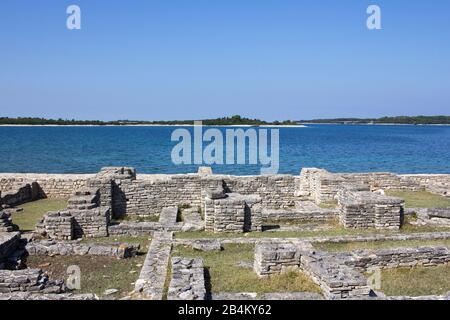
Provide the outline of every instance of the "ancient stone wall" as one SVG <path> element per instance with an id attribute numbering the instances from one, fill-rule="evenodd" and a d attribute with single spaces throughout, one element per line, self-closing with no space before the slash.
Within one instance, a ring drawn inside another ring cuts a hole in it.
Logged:
<path id="1" fill-rule="evenodd" d="M 403 211 L 404 201 L 398 198 L 385 196 L 368 191 L 369 187 L 364 185 L 351 184 L 349 185 L 343 185 L 338 194 L 339 219 L 342 225 L 347 228 L 365 228 L 388 229 L 399 229 L 401 224 L 401 216 Z"/>
<path id="2" fill-rule="evenodd" d="M 172 257 L 171 262 L 172 278 L 169 285 L 167 300 L 206 300 L 206 292 L 204 272 L 203 261 L 201 258 L 191 259 L 179 257 Z"/>
<path id="3" fill-rule="evenodd" d="M 375 267 L 380 268 L 391 268 L 406 267 L 425 266 L 427 267 L 445 264 L 450 262 L 450 249 L 446 247 L 430 246 L 428 247 L 406 248 L 399 248 L 375 250 L 358 250 L 347 253 L 337 254 L 338 258 L 344 260 L 346 265 L 351 266 L 363 272 L 364 272 Z"/>
<path id="4" fill-rule="evenodd" d="M 260 243 L 255 246 L 254 270 L 259 277 L 267 277 L 275 274 L 279 274 L 290 268 L 293 269 L 298 269 L 300 265 L 300 259 L 301 257 L 300 252 L 296 246 L 292 244 L 281 244 L 277 243 L 273 244 L 269 243 Z"/>
<path id="5" fill-rule="evenodd" d="M 224 195 L 224 198 L 214 199 L 207 197 L 205 200 L 204 208 L 205 216 L 205 230 L 212 232 L 233 232 L 238 233 L 254 231 L 261 231 L 262 227 L 262 223 L 261 200 L 259 196 L 245 195 L 232 193 Z"/>
<path id="6" fill-rule="evenodd" d="M 110 221 L 110 208 L 100 206 L 100 196 L 99 189 L 90 189 L 82 188 L 74 193 L 68 202 L 68 207 L 64 210 L 57 212 L 48 212 L 39 222 L 36 228 L 36 233 L 42 236 L 48 237 L 52 239 L 69 240 L 83 238 L 105 237 L 109 235 L 108 228 Z"/>
<path id="7" fill-rule="evenodd" d="M 29 183 L 37 182 L 40 187 L 41 191 L 40 197 L 59 198 L 69 198 L 73 192 L 82 187 L 84 187 L 87 179 L 96 176 L 92 174 L 32 174 L 0 173 L 0 191 L 7 191 L 16 189 L 20 186 Z"/>
<path id="8" fill-rule="evenodd" d="M 81 243 L 77 241 L 64 241 L 44 240 L 42 241 L 31 241 L 27 243 L 26 248 L 29 255 L 34 255 L 53 256 L 60 255 L 65 256 L 78 255 L 82 256 L 84 255 L 103 256 L 114 257 L 119 259 L 123 259 L 135 256 L 139 249 L 139 245 L 136 245 L 124 243 L 98 244 L 92 243 L 93 244 Z"/>
<path id="9" fill-rule="evenodd" d="M 25 241 L 23 240 L 18 232 L 10 232 L 6 233 L 0 232 L 0 269 L 15 269 L 21 267 L 25 252 Z"/>
<path id="10" fill-rule="evenodd" d="M 448 197 L 450 197 L 450 174 L 418 174 L 416 175 L 402 175 L 399 177 L 403 180 L 412 181 L 418 184 L 423 188 L 429 191 Z"/>
<path id="11" fill-rule="evenodd" d="M 1 198 L 0 204 L 8 206 L 12 207 L 23 204 L 27 202 L 33 201 L 38 199 L 42 193 L 40 187 L 36 181 L 31 183 L 27 183 L 23 185 L 17 185 L 15 189 L 11 189 L 7 191 L 0 192 Z"/>
<path id="12" fill-rule="evenodd" d="M 51 281 L 43 271 L 39 269 L 24 269 L 22 270 L 0 270 L 0 293 L 26 292 L 59 293 L 64 292 L 65 288 L 63 281 Z"/>

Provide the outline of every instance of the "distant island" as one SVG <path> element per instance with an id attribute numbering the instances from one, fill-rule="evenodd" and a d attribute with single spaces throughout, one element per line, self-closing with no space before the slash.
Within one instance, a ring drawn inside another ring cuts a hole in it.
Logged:
<path id="1" fill-rule="evenodd" d="M 235 116 L 202 120 L 203 125 L 216 126 L 237 126 L 241 125 L 250 126 L 293 126 L 305 124 L 397 124 L 420 125 L 450 125 L 450 116 L 403 116 L 375 118 L 344 118 L 324 119 L 302 120 L 266 121 L 258 119 L 253 119 L 242 117 L 238 115 L 233 115 Z M 195 120 L 180 120 L 158 121 L 122 120 L 111 121 L 89 120 L 61 119 L 32 118 L 20 117 L 16 118 L 0 117 L 0 125 L 84 125 L 103 126 L 114 125 L 118 126 L 133 125 L 193 125 Z"/>
<path id="2" fill-rule="evenodd" d="M 439 124 L 446 125 L 450 124 L 450 116 L 398 116 L 394 117 L 370 118 L 344 118 L 324 119 L 304 120 L 298 121 L 301 123 L 311 123 L 322 124 L 326 123 L 335 124 L 398 124 L 421 125 L 437 125 Z"/>
<path id="3" fill-rule="evenodd" d="M 32 118 L 16 118 L 0 117 L 0 125 L 96 125 L 100 126 L 115 125 L 174 125 L 193 125 L 195 120 L 181 120 L 159 121 L 148 121 L 128 120 L 106 121 L 92 120 L 58 119 Z M 261 126 L 268 125 L 299 125 L 298 121 L 293 121 L 289 120 L 268 122 L 263 120 L 246 118 L 235 114 L 234 116 L 228 117 L 201 120 L 204 125 L 219 125 L 217 126 L 242 125 Z"/>

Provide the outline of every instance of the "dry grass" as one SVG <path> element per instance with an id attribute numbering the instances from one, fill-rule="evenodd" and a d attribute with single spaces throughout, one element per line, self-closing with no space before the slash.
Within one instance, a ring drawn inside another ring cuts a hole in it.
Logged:
<path id="1" fill-rule="evenodd" d="M 433 267 L 426 267 L 404 268 L 388 269 L 382 271 L 381 291 L 390 296 L 415 296 L 438 295 L 445 294 L 450 291 L 450 264 Z"/>
<path id="2" fill-rule="evenodd" d="M 380 241 L 358 242 L 350 242 L 336 243 L 330 242 L 318 243 L 314 243 L 314 247 L 318 250 L 322 250 L 332 252 L 339 252 L 356 250 L 361 249 L 369 249 L 373 250 L 389 248 L 406 247 L 433 246 L 441 246 L 450 247 L 450 239 L 445 240 L 413 240 L 391 241 Z"/>
<path id="3" fill-rule="evenodd" d="M 193 257 L 202 257 L 204 261 L 204 265 L 209 272 L 212 293 L 225 292 L 254 292 L 258 293 L 281 292 L 315 292 L 320 293 L 319 289 L 308 276 L 300 272 L 289 272 L 284 274 L 273 276 L 267 279 L 260 279 L 256 274 L 251 267 L 254 255 L 254 245 L 246 245 L 230 244 L 225 246 L 223 252 L 198 252 L 182 246 L 177 246 L 173 248 L 172 256 Z M 240 263 L 250 264 L 250 267 L 244 267 L 237 265 Z"/>
<path id="4" fill-rule="evenodd" d="M 397 197 L 401 198 L 405 200 L 405 207 L 410 208 L 443 208 L 450 207 L 450 199 L 439 195 L 424 191 L 412 192 L 414 191 L 395 191 L 387 190 L 385 195 Z"/>
<path id="5" fill-rule="evenodd" d="M 141 267 L 146 255 L 140 255 L 134 258 L 119 260 L 115 258 L 98 256 L 57 256 L 53 257 L 41 256 L 29 256 L 27 266 L 31 268 L 40 268 L 46 271 L 49 275 L 51 279 L 67 279 L 67 268 L 72 265 L 78 266 L 81 271 L 81 290 L 74 293 L 94 293 L 101 297 L 110 299 L 113 298 L 119 298 L 125 296 L 134 289 L 134 283 L 137 279 L 139 275 Z M 106 289 L 116 289 L 120 291 L 110 296 L 104 296 L 103 294 Z"/>
<path id="6" fill-rule="evenodd" d="M 57 211 L 65 209 L 67 206 L 67 199 L 49 199 L 43 199 L 23 204 L 18 207 L 24 208 L 22 212 L 15 213 L 12 215 L 13 223 L 17 224 L 21 231 L 30 231 L 34 230 L 37 223 L 47 212 L 52 211 Z"/>

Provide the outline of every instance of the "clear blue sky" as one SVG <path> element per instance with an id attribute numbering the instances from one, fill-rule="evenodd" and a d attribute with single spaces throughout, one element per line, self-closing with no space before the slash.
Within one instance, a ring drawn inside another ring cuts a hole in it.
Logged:
<path id="1" fill-rule="evenodd" d="M 301 119 L 348 116 L 365 117 L 389 115 L 450 114 L 450 0 L 392 0 L 386 1 L 344 0 L 140 0 L 70 0 L 0 0 L 0 116 L 37 116 L 41 117 L 112 120 L 117 119 L 197 119 L 236 114 L 265 119 Z M 381 6 L 383 30 L 370 32 L 366 27 L 366 8 L 370 3 Z M 77 3 L 82 9 L 82 31 L 66 30 L 66 7 Z"/>

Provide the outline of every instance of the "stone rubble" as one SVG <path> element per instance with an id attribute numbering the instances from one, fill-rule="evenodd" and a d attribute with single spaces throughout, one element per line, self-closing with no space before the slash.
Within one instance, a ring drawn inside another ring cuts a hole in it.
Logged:
<path id="1" fill-rule="evenodd" d="M 179 257 L 172 257 L 171 261 L 172 271 L 172 278 L 169 287 L 167 300 L 206 300 L 206 293 L 203 261 L 201 258 L 191 259 Z"/>

